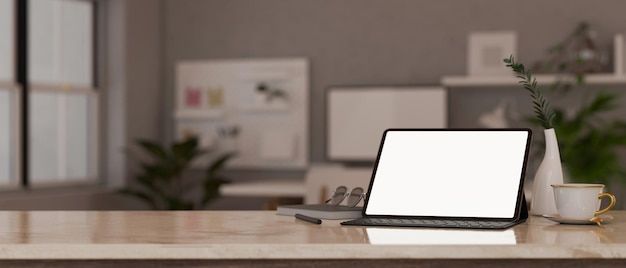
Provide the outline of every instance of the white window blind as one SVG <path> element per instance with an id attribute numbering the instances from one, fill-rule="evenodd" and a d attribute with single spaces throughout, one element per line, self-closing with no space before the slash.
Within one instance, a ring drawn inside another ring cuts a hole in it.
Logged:
<path id="1" fill-rule="evenodd" d="M 95 170 L 93 154 L 93 135 L 90 120 L 94 115 L 92 109 L 94 100 L 91 95 L 78 93 L 63 93 L 40 91 L 30 93 L 30 105 L 38 108 L 32 110 L 30 115 L 31 149 L 30 154 L 31 176 L 33 183 L 42 182 L 75 181 L 95 177 Z"/>
<path id="2" fill-rule="evenodd" d="M 93 76 L 93 4 L 87 1 L 67 0 L 49 0 L 45 1 L 29 1 L 29 27 L 28 31 L 29 45 L 29 78 L 31 84 L 59 84 L 74 87 L 92 87 Z"/>
<path id="3" fill-rule="evenodd" d="M 61 120 L 59 111 L 61 108 L 58 94 L 54 93 L 38 92 L 31 92 L 29 103 L 30 107 L 34 107 L 30 113 L 30 135 L 29 139 L 30 143 L 29 161 L 31 170 L 30 175 L 33 181 L 52 181 L 58 179 L 62 176 L 60 165 L 62 160 L 60 139 L 61 130 L 59 124 Z"/>

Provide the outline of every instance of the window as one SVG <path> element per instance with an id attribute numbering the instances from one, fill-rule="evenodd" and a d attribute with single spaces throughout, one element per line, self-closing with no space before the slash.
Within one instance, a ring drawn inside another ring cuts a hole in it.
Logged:
<path id="1" fill-rule="evenodd" d="M 28 11 L 28 56 L 29 108 L 29 169 L 30 181 L 33 185 L 67 181 L 81 181 L 94 179 L 96 175 L 95 152 L 95 135 L 96 117 L 94 108 L 97 102 L 97 93 L 94 87 L 93 38 L 94 7 L 92 2 L 75 0 L 38 0 L 29 2 Z"/>
<path id="2" fill-rule="evenodd" d="M 94 70 L 95 5 L 93 1 L 83 0 L 0 0 L 0 186 L 14 185 L 35 186 L 61 183 L 95 181 L 97 174 L 97 156 L 98 94 L 95 87 Z"/>
<path id="3" fill-rule="evenodd" d="M 7 83 L 13 83 L 14 79 L 14 68 L 15 62 L 14 57 L 15 29 L 14 18 L 15 10 L 13 0 L 0 0 L 0 66 L 0 81 Z"/>
<path id="4" fill-rule="evenodd" d="M 14 90 L 7 90 L 9 87 L 2 87 L 0 90 L 0 185 L 14 185 L 17 183 L 18 157 L 17 151 L 19 142 L 17 142 L 17 133 L 14 132 L 18 129 L 15 123 L 16 112 L 15 103 L 17 100 L 13 97 L 18 93 Z"/>
<path id="5" fill-rule="evenodd" d="M 18 181 L 18 162 L 19 158 L 18 149 L 19 148 L 17 119 L 18 115 L 18 88 L 15 82 L 15 23 L 15 4 L 13 0 L 0 0 L 0 186 L 15 185 Z"/>

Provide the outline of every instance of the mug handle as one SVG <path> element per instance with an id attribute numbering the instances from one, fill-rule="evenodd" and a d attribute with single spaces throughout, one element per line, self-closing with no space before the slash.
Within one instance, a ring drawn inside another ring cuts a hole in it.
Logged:
<path id="1" fill-rule="evenodd" d="M 610 203 L 607 207 L 596 212 L 595 212 L 594 216 L 598 216 L 599 215 L 607 212 L 613 208 L 615 206 L 616 202 L 616 198 L 613 194 L 606 192 L 598 195 L 598 199 L 602 199 L 604 197 L 608 197 L 611 199 Z"/>

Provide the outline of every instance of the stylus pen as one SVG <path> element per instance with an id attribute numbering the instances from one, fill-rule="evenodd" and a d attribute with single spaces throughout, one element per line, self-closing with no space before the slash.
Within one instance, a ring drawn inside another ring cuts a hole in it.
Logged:
<path id="1" fill-rule="evenodd" d="M 295 217 L 298 219 L 302 220 L 315 224 L 321 224 L 322 222 L 322 220 L 317 218 L 312 217 L 300 214 L 295 214 Z"/>

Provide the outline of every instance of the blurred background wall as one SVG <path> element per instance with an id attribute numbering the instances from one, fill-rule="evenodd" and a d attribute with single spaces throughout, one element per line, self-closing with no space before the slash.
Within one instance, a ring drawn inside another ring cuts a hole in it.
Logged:
<path id="1" fill-rule="evenodd" d="M 466 75 L 467 43 L 469 33 L 477 31 L 508 30 L 517 32 L 518 59 L 526 63 L 532 63 L 545 57 L 547 48 L 562 40 L 582 21 L 588 22 L 595 31 L 600 49 L 611 52 L 614 33 L 626 32 L 626 2 L 611 0 L 586 1 L 582 0 L 523 1 L 503 0 L 438 0 L 262 0 L 110 0 L 98 1 L 100 18 L 100 55 L 103 65 L 99 70 L 105 111 L 102 115 L 103 142 L 102 177 L 110 187 L 124 185 L 126 177 L 136 171 L 120 151 L 138 137 L 170 142 L 174 137 L 174 121 L 172 115 L 174 103 L 175 64 L 179 61 L 242 58 L 305 57 L 310 60 L 310 86 L 309 90 L 310 112 L 310 161 L 316 163 L 325 162 L 325 88 L 334 85 L 438 85 L 443 75 Z M 530 114 L 530 103 L 527 93 L 520 87 L 484 88 L 449 88 L 449 127 L 479 127 L 477 118 L 504 100 L 520 114 Z M 57 201 L 59 195 L 51 194 L 41 198 L 7 202 L 3 203 L 6 208 L 31 209 L 123 209 L 142 208 L 135 203 L 122 200 L 114 193 L 107 192 L 80 198 Z M 248 179 L 278 176 L 301 180 L 305 172 L 263 171 L 233 173 L 236 177 Z M 218 201 L 215 208 L 255 207 L 259 199 L 226 199 Z M 622 92 L 626 85 L 605 86 L 609 91 Z M 614 114 L 626 120 L 626 113 L 620 110 Z"/>
<path id="2" fill-rule="evenodd" d="M 431 1 L 399 0 L 347 0 L 297 1 L 281 0 L 256 1 L 242 0 L 172 0 L 162 2 L 162 26 L 165 110 L 170 112 L 173 104 L 174 64 L 179 60 L 261 57 L 286 57 L 303 56 L 309 58 L 311 66 L 310 81 L 310 142 L 311 162 L 325 161 L 325 89 L 332 85 L 366 85 L 439 84 L 443 75 L 466 75 L 466 47 L 469 33 L 475 31 L 510 30 L 517 32 L 518 59 L 525 63 L 532 63 L 545 57 L 548 48 L 565 38 L 582 21 L 586 21 L 597 31 L 597 41 L 601 48 L 611 52 L 613 34 L 626 31 L 625 2 L 605 0 L 601 1 L 511 1 L 484 0 L 464 1 L 453 0 Z M 501 98 L 509 99 L 523 112 L 530 111 L 529 98 L 521 87 L 505 88 L 464 89 L 452 88 L 449 109 L 451 127 L 476 127 L 478 115 L 493 108 Z M 166 137 L 172 134 L 171 119 L 164 127 Z"/>

